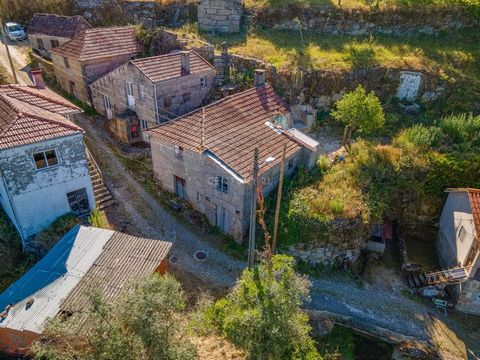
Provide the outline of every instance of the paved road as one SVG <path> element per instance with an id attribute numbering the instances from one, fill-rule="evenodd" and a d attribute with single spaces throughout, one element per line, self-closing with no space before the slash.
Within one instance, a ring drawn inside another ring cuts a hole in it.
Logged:
<path id="1" fill-rule="evenodd" d="M 30 84 L 32 83 L 29 76 L 29 69 L 27 56 L 27 52 L 29 47 L 26 43 L 21 41 L 17 41 L 13 42 L 7 39 L 8 47 L 9 45 L 10 54 L 12 58 L 19 83 L 22 84 Z M 13 78 L 11 74 L 10 64 L 9 63 L 7 53 L 3 41 L 0 35 L 0 40 L 2 40 L 0 46 L 0 65 L 5 68 L 10 77 L 10 81 L 13 82 Z"/>

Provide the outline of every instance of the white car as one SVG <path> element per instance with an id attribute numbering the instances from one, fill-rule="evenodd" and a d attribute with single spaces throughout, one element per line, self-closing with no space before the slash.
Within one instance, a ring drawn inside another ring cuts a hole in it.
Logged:
<path id="1" fill-rule="evenodd" d="M 20 39 L 24 39 L 26 38 L 26 34 L 23 28 L 18 24 L 14 22 L 8 22 L 4 27 L 5 32 L 9 39 L 13 41 L 16 40 Z"/>

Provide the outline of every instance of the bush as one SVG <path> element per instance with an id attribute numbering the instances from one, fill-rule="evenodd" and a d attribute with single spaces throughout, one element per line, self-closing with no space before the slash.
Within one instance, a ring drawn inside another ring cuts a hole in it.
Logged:
<path id="1" fill-rule="evenodd" d="M 451 145 L 460 144 L 466 144 L 471 147 L 480 147 L 480 116 L 476 116 L 464 114 L 460 114 L 458 115 L 453 115 L 442 118 L 439 125 L 447 137 L 446 141 Z"/>
<path id="2" fill-rule="evenodd" d="M 47 252 L 69 231 L 75 226 L 81 222 L 81 219 L 77 217 L 72 213 L 68 213 L 62 216 L 61 216 L 54 221 L 48 228 L 36 235 L 33 241 L 35 247 L 35 251 L 42 256 Z"/>
<path id="3" fill-rule="evenodd" d="M 416 147 L 423 149 L 427 149 L 440 146 L 442 142 L 443 138 L 443 132 L 441 128 L 434 126 L 429 127 L 419 124 L 421 125 L 415 125 L 412 127 L 402 131 L 395 139 L 395 145 L 406 147 L 412 149 Z"/>
<path id="4" fill-rule="evenodd" d="M 101 211 L 97 208 L 96 208 L 92 210 L 90 215 L 88 219 L 89 224 L 94 227 L 101 228 L 105 227 L 104 226 L 104 222 L 103 217 Z"/>

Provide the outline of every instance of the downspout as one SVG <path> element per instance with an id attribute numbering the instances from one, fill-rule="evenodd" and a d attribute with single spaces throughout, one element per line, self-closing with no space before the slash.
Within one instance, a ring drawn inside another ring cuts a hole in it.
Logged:
<path id="1" fill-rule="evenodd" d="M 155 109 L 156 111 L 156 123 L 158 126 L 159 122 L 158 105 L 158 104 L 156 88 L 156 84 L 154 83 L 153 82 L 154 92 Z"/>
<path id="2" fill-rule="evenodd" d="M 18 231 L 20 235 L 22 242 L 22 249 L 24 252 L 26 248 L 25 243 L 26 238 L 25 240 L 18 218 L 13 202 L 13 201 L 10 195 L 9 190 L 5 182 L 4 176 L 2 170 L 0 170 L 0 176 L 2 180 L 2 183 L 6 191 L 8 202 L 12 210 L 13 215 L 15 222 L 14 224 Z"/>

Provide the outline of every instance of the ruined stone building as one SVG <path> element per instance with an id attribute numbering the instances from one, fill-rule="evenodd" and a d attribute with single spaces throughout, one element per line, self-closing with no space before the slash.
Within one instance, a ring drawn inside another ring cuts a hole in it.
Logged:
<path id="1" fill-rule="evenodd" d="M 209 32 L 224 33 L 234 33 L 240 31 L 240 25 L 243 12 L 243 4 L 242 0 L 200 0 L 198 6 L 198 23 L 200 30 Z"/>
<path id="2" fill-rule="evenodd" d="M 83 130 L 68 119 L 81 110 L 44 86 L 39 72 L 31 71 L 37 86 L 6 85 L 0 86 L 0 202 L 3 209 L 11 220 L 23 240 L 49 226 L 57 217 L 70 212 L 80 215 L 89 213 L 96 204 L 83 138 Z"/>
<path id="3" fill-rule="evenodd" d="M 183 116 L 149 130 L 154 174 L 165 189 L 188 202 L 196 209 L 206 215 L 209 221 L 223 231 L 240 241 L 248 230 L 252 183 L 254 148 L 259 147 L 260 181 L 265 195 L 273 190 L 278 182 L 283 146 L 287 144 L 286 161 L 286 174 L 290 176 L 301 163 L 311 167 L 315 162 L 319 143 L 295 129 L 289 128 L 291 124 L 290 110 L 269 84 L 264 84 L 264 71 L 257 71 L 254 88 L 230 96 Z"/>
<path id="4" fill-rule="evenodd" d="M 58 82 L 63 89 L 77 98 L 90 104 L 91 100 L 89 85 L 97 79 L 120 65 L 125 63 L 137 56 L 141 50 L 141 46 L 136 37 L 135 28 L 131 26 L 124 27 L 94 28 L 85 30 L 66 43 L 52 50 L 51 55 L 55 70 L 55 74 Z"/>
<path id="5" fill-rule="evenodd" d="M 163 55 L 132 60 L 108 73 L 91 84 L 93 104 L 97 111 L 110 119 L 109 125 L 114 135 L 127 142 L 134 142 L 142 139 L 148 141 L 143 131 L 176 116 L 184 114 L 197 108 L 201 105 L 212 88 L 216 68 L 194 51 L 183 51 Z"/>
<path id="6" fill-rule="evenodd" d="M 50 58 L 50 50 L 64 44 L 83 31 L 92 27 L 87 21 L 80 16 L 64 16 L 53 14 L 36 13 L 31 20 L 27 32 L 29 41 L 32 46 L 34 52 L 45 57 Z"/>
<path id="7" fill-rule="evenodd" d="M 447 189 L 448 196 L 440 218 L 437 249 L 441 265 L 445 268 L 463 268 L 465 276 L 458 284 L 449 285 L 451 294 L 456 302 L 455 306 L 459 310 L 467 313 L 480 314 L 480 199 L 480 190 L 467 188 Z"/>

